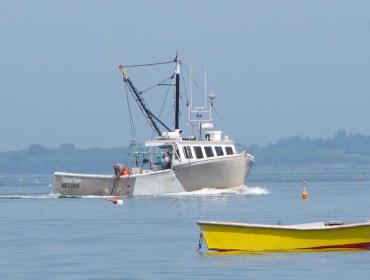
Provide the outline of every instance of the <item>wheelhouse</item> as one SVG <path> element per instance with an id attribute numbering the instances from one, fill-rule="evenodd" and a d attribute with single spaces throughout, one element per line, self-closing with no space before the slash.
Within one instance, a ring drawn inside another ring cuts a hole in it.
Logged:
<path id="1" fill-rule="evenodd" d="M 233 155 L 237 153 L 233 144 L 232 143 L 226 144 L 219 144 L 221 143 L 211 144 L 210 142 L 200 143 L 190 143 L 182 142 L 177 145 L 177 150 L 179 153 L 179 157 L 180 161 L 198 160 L 203 159 L 218 158 Z"/>
<path id="2" fill-rule="evenodd" d="M 208 137 L 205 139 L 199 140 L 192 138 L 182 138 L 180 135 L 181 131 L 174 132 L 164 133 L 161 138 L 154 140 L 148 141 L 144 144 L 148 147 L 156 147 L 160 149 L 166 147 L 167 151 L 171 150 L 171 160 L 173 165 L 174 164 L 204 160 L 222 158 L 233 156 L 238 154 L 232 141 L 226 136 L 222 140 L 221 136 L 221 132 L 210 132 Z"/>

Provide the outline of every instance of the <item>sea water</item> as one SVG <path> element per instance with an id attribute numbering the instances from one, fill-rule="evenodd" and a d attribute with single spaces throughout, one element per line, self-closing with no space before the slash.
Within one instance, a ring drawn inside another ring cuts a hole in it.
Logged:
<path id="1" fill-rule="evenodd" d="M 196 222 L 200 220 L 214 220 L 244 222 L 278 224 L 302 223 L 329 220 L 361 221 L 370 219 L 370 187 L 369 174 L 363 174 L 364 181 L 354 181 L 352 174 L 344 177 L 342 173 L 326 177 L 321 174 L 253 173 L 246 185 L 230 190 L 218 190 L 206 189 L 194 192 L 150 197 L 137 197 L 123 198 L 123 205 L 116 205 L 100 197 L 63 198 L 51 193 L 51 176 L 0 176 L 0 279 L 351 279 L 370 279 L 370 251 L 342 252 L 243 254 L 209 254 L 204 247 L 198 252 L 199 229 Z M 302 180 L 307 180 L 308 201 L 301 200 Z"/>

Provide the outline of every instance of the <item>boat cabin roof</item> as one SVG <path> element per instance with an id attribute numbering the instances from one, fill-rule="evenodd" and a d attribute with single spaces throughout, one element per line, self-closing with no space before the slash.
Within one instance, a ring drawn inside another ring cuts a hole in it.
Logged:
<path id="1" fill-rule="evenodd" d="M 182 129 L 176 129 L 175 131 L 163 132 L 161 136 L 158 139 L 146 141 L 144 146 L 151 147 L 181 145 L 190 145 L 192 146 L 197 145 L 201 146 L 206 145 L 233 145 L 234 143 L 226 134 L 223 138 L 221 131 L 214 130 L 204 131 L 204 139 L 198 139 L 194 137 L 185 138 L 181 136 Z"/>
<path id="2" fill-rule="evenodd" d="M 147 147 L 170 146 L 176 145 L 191 146 L 195 146 L 214 145 L 234 145 L 234 142 L 230 140 L 226 141 L 217 141 L 197 140 L 182 140 L 184 139 L 178 140 L 170 140 L 161 139 L 157 140 L 150 140 L 145 142 L 145 146 Z"/>

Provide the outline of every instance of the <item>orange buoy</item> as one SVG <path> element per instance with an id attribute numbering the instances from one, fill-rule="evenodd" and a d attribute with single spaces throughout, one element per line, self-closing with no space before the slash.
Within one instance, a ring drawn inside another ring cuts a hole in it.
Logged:
<path id="1" fill-rule="evenodd" d="M 303 186 L 304 188 L 302 194 L 302 199 L 304 200 L 308 199 L 308 193 L 306 187 L 306 182 L 303 182 Z"/>

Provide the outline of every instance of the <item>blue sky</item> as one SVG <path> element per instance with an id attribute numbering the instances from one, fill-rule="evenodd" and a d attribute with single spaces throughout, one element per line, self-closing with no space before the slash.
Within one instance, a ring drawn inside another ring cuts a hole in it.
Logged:
<path id="1" fill-rule="evenodd" d="M 329 137 L 341 128 L 353 133 L 370 134 L 368 121 L 370 98 L 369 72 L 370 66 L 370 13 L 370 1 L 127 1 L 0 1 L 0 151 L 22 149 L 33 143 L 54 147 L 68 142 L 80 147 L 112 147 L 126 145 L 130 135 L 124 91 L 117 65 L 166 60 L 173 57 L 178 48 L 185 64 L 191 64 L 194 73 L 202 85 L 202 69 L 207 63 L 208 89 L 216 94 L 216 107 L 223 120 L 216 118 L 216 124 L 238 142 L 266 144 L 287 136 Z M 143 88 L 149 83 L 143 78 L 167 77 L 166 69 L 147 73 L 142 70 L 133 70 L 130 74 L 139 87 Z M 148 97 L 154 111 L 158 111 L 163 97 L 163 93 L 154 93 Z M 137 126 L 142 140 L 151 135 L 145 122 L 138 117 Z"/>

